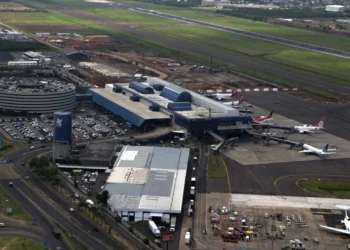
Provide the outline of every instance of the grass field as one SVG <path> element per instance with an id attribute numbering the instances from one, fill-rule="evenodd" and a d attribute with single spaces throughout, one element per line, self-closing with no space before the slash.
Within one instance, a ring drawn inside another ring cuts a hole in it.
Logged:
<path id="1" fill-rule="evenodd" d="M 303 180 L 298 182 L 299 186 L 300 186 L 308 191 L 321 196 L 339 198 L 346 199 L 350 199 L 350 181 L 342 180 Z"/>
<path id="2" fill-rule="evenodd" d="M 255 22 L 250 20 L 217 14 L 210 11 L 204 11 L 196 9 L 181 8 L 156 4 L 125 0 L 114 0 L 114 2 L 122 3 L 144 8 L 151 9 L 166 13 L 199 20 L 245 30 L 266 34 L 289 39 L 328 47 L 343 50 L 350 51 L 350 39 L 318 32 L 299 29 L 278 25 L 269 24 L 261 22 Z"/>
<path id="3" fill-rule="evenodd" d="M 221 156 L 219 155 L 215 155 L 211 153 L 209 156 L 208 167 L 208 177 L 211 178 L 225 177 L 227 174 L 224 162 Z"/>
<path id="4" fill-rule="evenodd" d="M 312 72 L 320 76 L 324 76 L 342 80 L 349 83 L 348 81 L 350 78 L 350 65 L 349 60 L 315 52 L 299 49 L 292 49 L 288 46 L 281 45 L 263 41 L 260 41 L 237 35 L 234 35 L 223 32 L 201 27 L 143 27 L 145 29 L 163 34 L 169 36 L 217 48 L 228 52 L 239 53 L 252 56 L 256 59 L 266 60 L 271 61 L 280 65 L 283 65 L 304 71 Z"/>
<path id="5" fill-rule="evenodd" d="M 28 223 L 32 222 L 32 217 L 28 214 L 26 210 L 25 210 L 8 194 L 4 188 L 0 187 L 0 199 L 1 213 L 5 216 L 9 217 L 13 219 L 20 220 L 25 222 Z M 8 208 L 12 208 L 13 212 L 13 214 L 11 215 L 7 215 L 6 213 L 6 209 Z"/>
<path id="6" fill-rule="evenodd" d="M 62 31 L 69 32 L 76 32 L 86 34 L 112 34 L 117 32 L 105 26 L 89 21 L 88 21 L 54 11 L 49 11 L 47 12 L 22 13 L 10 12 L 2 12 L 0 16 L 0 21 L 25 31 L 34 33 L 37 32 L 58 32 Z"/>
<path id="7" fill-rule="evenodd" d="M 180 24 L 180 22 L 174 20 L 166 19 L 158 17 L 140 13 L 134 11 L 128 10 L 123 9 L 123 10 L 119 9 L 105 8 L 96 8 L 92 9 L 85 9 L 83 10 L 84 12 L 109 19 L 119 24 L 155 24 L 159 25 Z"/>
<path id="8" fill-rule="evenodd" d="M 21 144 L 12 144 L 11 143 L 12 147 L 5 148 L 4 150 L 0 150 L 0 159 L 6 154 L 10 152 L 14 151 L 21 148 L 25 147 L 27 145 Z M 3 145 L 4 146 L 8 144 L 6 141 Z"/>
<path id="9" fill-rule="evenodd" d="M 42 243 L 31 240 L 24 238 L 14 237 L 1 237 L 0 240 L 0 249 L 3 250 L 46 250 L 49 248 L 44 247 Z"/>

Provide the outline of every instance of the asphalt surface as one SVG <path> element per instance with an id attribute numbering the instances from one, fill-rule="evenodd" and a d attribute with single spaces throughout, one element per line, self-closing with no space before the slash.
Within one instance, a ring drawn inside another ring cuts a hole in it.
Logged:
<path id="1" fill-rule="evenodd" d="M 38 191 L 33 189 L 26 184 L 20 182 L 20 179 L 7 180 L 5 185 L 8 189 L 8 182 L 13 181 L 15 188 L 11 191 L 10 195 L 14 197 L 19 203 L 23 199 L 23 195 L 29 199 L 35 204 L 39 205 L 41 210 L 45 212 L 56 221 L 60 223 L 64 228 L 80 239 L 92 249 L 96 250 L 103 249 L 125 249 L 125 247 L 117 242 L 108 235 L 101 231 L 97 232 L 93 232 L 92 230 L 95 226 L 78 212 L 70 212 L 68 208 L 72 207 L 67 203 L 65 199 L 45 185 L 34 175 L 29 172 L 21 163 L 28 160 L 39 153 L 46 152 L 51 149 L 43 149 L 29 152 L 28 154 L 24 154 L 28 149 L 22 149 L 8 154 L 2 159 L 7 160 L 14 160 L 15 167 L 19 169 L 24 176 L 30 176 L 29 180 L 37 189 L 42 191 L 49 198 L 60 206 L 59 208 L 51 203 L 41 195 Z M 23 194 L 22 198 L 13 190 L 18 190 L 18 192 Z M 24 207 L 26 207 L 24 203 Z"/>
<path id="2" fill-rule="evenodd" d="M 324 117 L 325 121 L 324 127 L 326 132 L 350 141 L 350 104 L 342 104 L 322 103 L 305 100 L 296 96 L 294 96 L 284 92 L 256 92 L 254 93 L 243 93 L 246 102 L 267 110 L 271 110 L 293 120 L 306 124 L 315 124 Z"/>
<path id="3" fill-rule="evenodd" d="M 253 70 L 273 75 L 279 78 L 305 85 L 333 92 L 340 96 L 350 99 L 350 86 L 333 84 L 334 82 L 306 74 L 293 71 L 271 64 L 265 61 L 260 61 L 251 57 L 242 55 L 233 55 L 226 52 L 212 47 L 194 43 L 184 40 L 171 37 L 158 33 L 140 29 L 126 25 L 121 25 L 113 21 L 111 21 L 105 18 L 96 16 L 67 8 L 60 8 L 59 11 L 65 14 L 92 21 L 97 22 L 103 25 L 118 29 L 136 35 L 136 36 L 154 40 L 161 44 L 166 44 L 170 46 L 194 52 L 199 54 L 211 56 L 218 59 Z"/>
<path id="4" fill-rule="evenodd" d="M 225 156 L 223 156 L 228 168 L 230 184 L 232 193 L 263 194 L 268 194 L 292 196 L 314 196 L 296 185 L 297 181 L 304 178 L 321 179 L 349 179 L 350 175 L 348 169 L 350 163 L 350 159 L 333 159 L 331 158 L 313 161 L 303 161 L 284 163 L 251 165 L 245 166 Z M 313 124 L 317 123 L 320 119 L 325 118 L 325 124 L 326 132 L 350 141 L 350 104 L 342 104 L 318 103 L 280 92 L 267 92 L 261 93 L 243 93 L 247 102 L 267 110 L 272 110 L 284 116 L 302 123 Z M 226 190 L 226 182 L 212 181 L 208 179 L 208 193 Z"/>
<path id="5" fill-rule="evenodd" d="M 28 237 L 38 241 L 41 240 L 42 243 L 47 242 L 49 247 L 55 250 L 57 247 L 61 247 L 61 249 L 70 249 L 63 240 L 58 240 L 52 235 L 51 230 L 53 223 L 49 220 L 47 216 L 43 215 L 39 209 L 32 202 L 28 201 L 28 197 L 21 192 L 22 189 L 27 189 L 25 184 L 20 182 L 19 178 L 11 180 L 1 180 L 0 184 L 9 194 L 13 198 L 18 202 L 21 207 L 25 208 L 26 211 L 33 217 L 33 221 L 39 225 L 43 230 L 33 226 L 31 227 L 25 225 L 17 224 L 9 222 L 5 222 L 6 228 L 16 229 L 16 231 L 24 231 L 28 234 L 27 236 L 33 235 L 38 237 Z M 16 186 L 10 187 L 8 186 L 9 181 L 16 183 Z M 40 202 L 35 204 L 40 204 Z"/>
<path id="6" fill-rule="evenodd" d="M 136 8 L 132 6 L 123 4 L 109 4 L 109 6 L 120 8 L 129 9 L 131 8 L 135 11 L 142 13 L 169 19 L 175 20 L 198 25 L 203 26 L 209 28 L 218 30 L 233 34 L 236 34 L 253 38 L 286 45 L 303 49 L 310 50 L 322 53 L 346 58 L 350 58 L 350 52 L 330 48 L 301 42 L 293 40 L 273 36 L 260 33 L 233 28 L 227 26 L 219 25 L 202 21 L 178 16 L 164 13 L 156 12 L 148 9 Z"/>

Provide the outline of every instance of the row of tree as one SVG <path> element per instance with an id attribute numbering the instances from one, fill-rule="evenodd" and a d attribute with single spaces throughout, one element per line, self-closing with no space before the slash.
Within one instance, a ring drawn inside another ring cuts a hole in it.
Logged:
<path id="1" fill-rule="evenodd" d="M 39 157 L 41 158 L 35 157 L 30 160 L 29 165 L 30 168 L 35 168 L 37 172 L 40 177 L 40 178 L 50 181 L 55 180 L 58 173 L 58 171 L 56 167 L 50 167 L 50 163 L 48 158 L 44 157 Z"/>

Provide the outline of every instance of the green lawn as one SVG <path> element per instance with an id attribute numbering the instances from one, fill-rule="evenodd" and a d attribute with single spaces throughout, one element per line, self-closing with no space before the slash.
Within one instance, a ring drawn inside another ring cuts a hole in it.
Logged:
<path id="1" fill-rule="evenodd" d="M 26 210 L 19 205 L 6 191 L 3 187 L 0 187 L 0 202 L 1 212 L 3 215 L 13 219 L 20 220 L 28 223 L 32 222 L 32 217 L 28 214 Z M 6 209 L 8 208 L 12 208 L 13 214 L 11 215 L 7 215 L 6 213 Z"/>
<path id="2" fill-rule="evenodd" d="M 282 50 L 286 50 L 291 47 L 286 46 L 263 41 L 261 41 L 242 36 L 230 34 L 225 32 L 214 30 L 209 28 L 197 27 L 190 27 L 178 26 L 176 27 L 144 27 L 144 29 L 163 34 L 169 36 L 207 45 L 221 49 L 228 50 L 232 52 L 236 52 L 247 55 L 256 56 L 278 52 Z"/>
<path id="3" fill-rule="evenodd" d="M 114 2 L 132 5 L 138 7 L 156 10 L 162 12 L 180 16 L 199 20 L 231 27 L 266 34 L 314 44 L 342 50 L 350 51 L 350 39 L 338 36 L 312 31 L 305 30 L 278 25 L 269 24 L 261 22 L 255 22 L 250 20 L 217 14 L 210 11 L 205 11 L 192 8 L 182 8 L 162 5 L 142 2 L 125 0 L 114 0 Z"/>
<path id="4" fill-rule="evenodd" d="M 157 32 L 165 35 L 217 48 L 228 52 L 239 53 L 252 56 L 256 59 L 267 60 L 276 63 L 276 67 L 283 65 L 301 71 L 311 72 L 320 77 L 329 77 L 347 82 L 349 85 L 350 73 L 350 63 L 348 59 L 340 58 L 307 50 L 297 49 L 292 49 L 288 46 L 281 45 L 249 38 L 237 35 L 230 34 L 220 31 L 213 30 L 208 28 L 196 27 L 145 27 L 143 28 L 153 32 Z"/>
<path id="5" fill-rule="evenodd" d="M 225 177 L 227 174 L 225 165 L 223 160 L 221 156 L 219 155 L 215 155 L 211 153 L 210 153 L 209 157 L 208 166 L 208 177 L 211 178 Z"/>
<path id="6" fill-rule="evenodd" d="M 83 10 L 84 12 L 98 16 L 112 20 L 119 24 L 158 24 L 156 25 L 163 24 L 182 24 L 179 22 L 174 20 L 166 19 L 137 12 L 136 11 L 107 8 L 95 8 L 93 9 L 85 9 Z"/>
<path id="7" fill-rule="evenodd" d="M 34 241 L 29 239 L 16 237 L 1 237 L 0 240 L 0 249 L 5 250 L 45 250 L 49 249 L 45 247 L 44 248 L 43 243 Z"/>
<path id="8" fill-rule="evenodd" d="M 1 21 L 15 27 L 17 27 L 25 31 L 34 33 L 37 32 L 74 32 L 86 34 L 113 34 L 117 32 L 116 30 L 99 24 L 91 21 L 87 21 L 83 19 L 77 18 L 73 16 L 67 15 L 54 11 L 47 11 L 49 12 L 20 13 L 2 12 L 0 16 L 0 21 Z"/>
<path id="9" fill-rule="evenodd" d="M 298 183 L 301 187 L 306 189 L 306 190 L 318 195 L 328 197 L 340 198 L 345 199 L 350 199 L 350 181 L 342 180 L 303 180 L 298 182 Z"/>
<path id="10" fill-rule="evenodd" d="M 27 145 L 21 144 L 10 144 L 6 142 L 3 142 L 3 147 L 5 147 L 7 145 L 12 145 L 12 147 L 8 147 L 4 149 L 0 150 L 0 159 L 6 154 L 12 151 L 14 151 L 21 148 L 25 147 Z"/>

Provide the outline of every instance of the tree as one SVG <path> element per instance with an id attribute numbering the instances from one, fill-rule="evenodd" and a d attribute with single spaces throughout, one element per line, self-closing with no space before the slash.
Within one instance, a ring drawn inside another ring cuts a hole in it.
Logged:
<path id="1" fill-rule="evenodd" d="M 32 168 L 34 167 L 38 169 L 42 168 L 43 167 L 47 167 L 49 166 L 49 162 L 48 158 L 44 157 L 39 157 L 41 158 L 36 157 L 32 158 L 28 165 Z"/>
<path id="2" fill-rule="evenodd" d="M 45 167 L 41 167 L 40 169 L 39 167 L 38 173 L 41 178 L 45 179 L 50 181 L 54 179 L 58 173 L 58 172 L 57 168 Z"/>
<path id="3" fill-rule="evenodd" d="M 104 205 L 107 205 L 107 202 L 110 196 L 108 191 L 107 190 L 103 190 L 105 191 L 102 191 L 102 193 L 97 194 L 96 198 L 98 201 L 100 203 Z"/>

